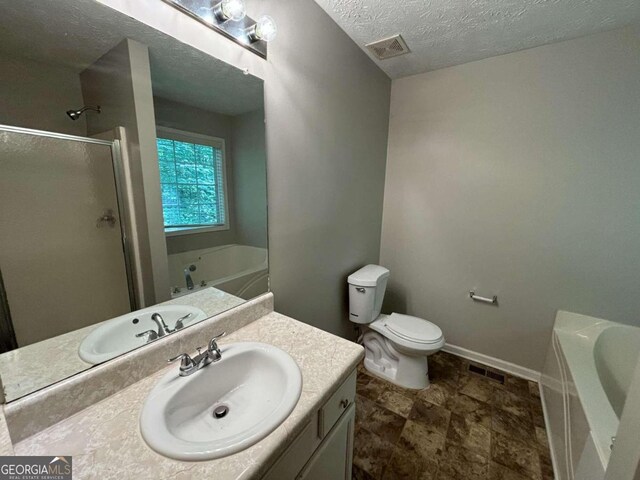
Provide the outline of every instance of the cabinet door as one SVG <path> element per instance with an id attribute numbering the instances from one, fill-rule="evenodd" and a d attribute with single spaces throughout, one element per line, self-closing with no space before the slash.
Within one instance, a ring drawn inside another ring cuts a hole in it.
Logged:
<path id="1" fill-rule="evenodd" d="M 353 449 L 353 443 L 355 408 L 353 403 L 344 413 L 340 419 L 329 433 L 313 455 L 307 464 L 297 477 L 297 480 L 350 480 L 351 476 Z"/>
<path id="2" fill-rule="evenodd" d="M 292 480 L 296 478 L 320 443 L 317 433 L 317 416 L 313 419 L 294 440 L 282 456 L 278 459 L 274 465 L 261 480 Z"/>

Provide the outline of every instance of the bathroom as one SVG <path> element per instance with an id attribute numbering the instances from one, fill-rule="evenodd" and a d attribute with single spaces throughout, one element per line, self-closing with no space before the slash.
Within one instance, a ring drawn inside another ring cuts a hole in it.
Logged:
<path id="1" fill-rule="evenodd" d="M 638 318 L 640 166 L 640 4 L 634 0 L 545 2 L 523 1 L 187 0 L 29 0 L 0 3 L 0 124 L 0 470 L 41 461 L 69 471 L 68 478 L 369 479 L 639 479 L 640 322 Z"/>

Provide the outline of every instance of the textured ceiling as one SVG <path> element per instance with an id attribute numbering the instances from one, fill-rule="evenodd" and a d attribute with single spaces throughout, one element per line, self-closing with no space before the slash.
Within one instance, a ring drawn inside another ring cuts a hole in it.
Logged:
<path id="1" fill-rule="evenodd" d="M 424 72 L 582 36 L 623 26 L 640 21 L 640 0 L 315 0 L 353 40 L 393 79 Z M 378 62 L 364 47 L 365 44 L 401 33 L 411 50 L 410 54 Z"/>
<path id="2" fill-rule="evenodd" d="M 149 46 L 154 95 L 196 107 L 229 115 L 235 115 L 263 108 L 263 81 L 223 62 L 93 0 L 0 0 L 0 50 L 13 56 L 23 56 L 35 61 L 56 65 L 63 65 L 80 72 L 124 39 L 128 37 Z"/>

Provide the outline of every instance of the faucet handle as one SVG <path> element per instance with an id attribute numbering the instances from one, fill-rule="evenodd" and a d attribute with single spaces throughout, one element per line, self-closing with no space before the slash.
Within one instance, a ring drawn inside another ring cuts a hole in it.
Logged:
<path id="1" fill-rule="evenodd" d="M 180 368 L 180 372 L 184 372 L 190 370 L 195 367 L 195 363 L 191 357 L 186 352 L 169 359 L 167 363 L 173 363 L 174 361 L 181 360 Z"/>
<path id="2" fill-rule="evenodd" d="M 223 332 L 211 338 L 210 342 L 209 343 L 209 349 L 210 351 L 218 349 L 217 344 L 217 340 L 225 336 L 227 332 Z"/>
<path id="3" fill-rule="evenodd" d="M 135 335 L 136 338 L 140 338 L 148 335 L 147 341 L 152 341 L 158 338 L 158 335 L 156 331 L 152 330 L 149 330 L 142 332 Z"/>
<path id="4" fill-rule="evenodd" d="M 208 348 L 208 353 L 210 357 L 215 361 L 220 360 L 221 356 L 220 350 L 217 344 L 217 340 L 225 336 L 227 332 L 223 332 L 215 336 L 210 340 Z"/>
<path id="5" fill-rule="evenodd" d="M 193 314 L 191 313 L 189 313 L 179 318 L 176 322 L 174 326 L 174 331 L 177 330 L 184 328 L 184 324 L 183 321 L 190 318 Z"/>

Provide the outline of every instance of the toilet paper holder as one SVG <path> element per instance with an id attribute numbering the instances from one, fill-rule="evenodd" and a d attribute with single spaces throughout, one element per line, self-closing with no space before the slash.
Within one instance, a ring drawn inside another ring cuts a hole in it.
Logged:
<path id="1" fill-rule="evenodd" d="M 498 304 L 498 298 L 495 294 L 492 298 L 487 297 L 483 297 L 476 294 L 474 290 L 470 290 L 472 291 L 469 291 L 469 297 L 473 300 L 479 302 L 491 304 L 496 305 Z"/>

